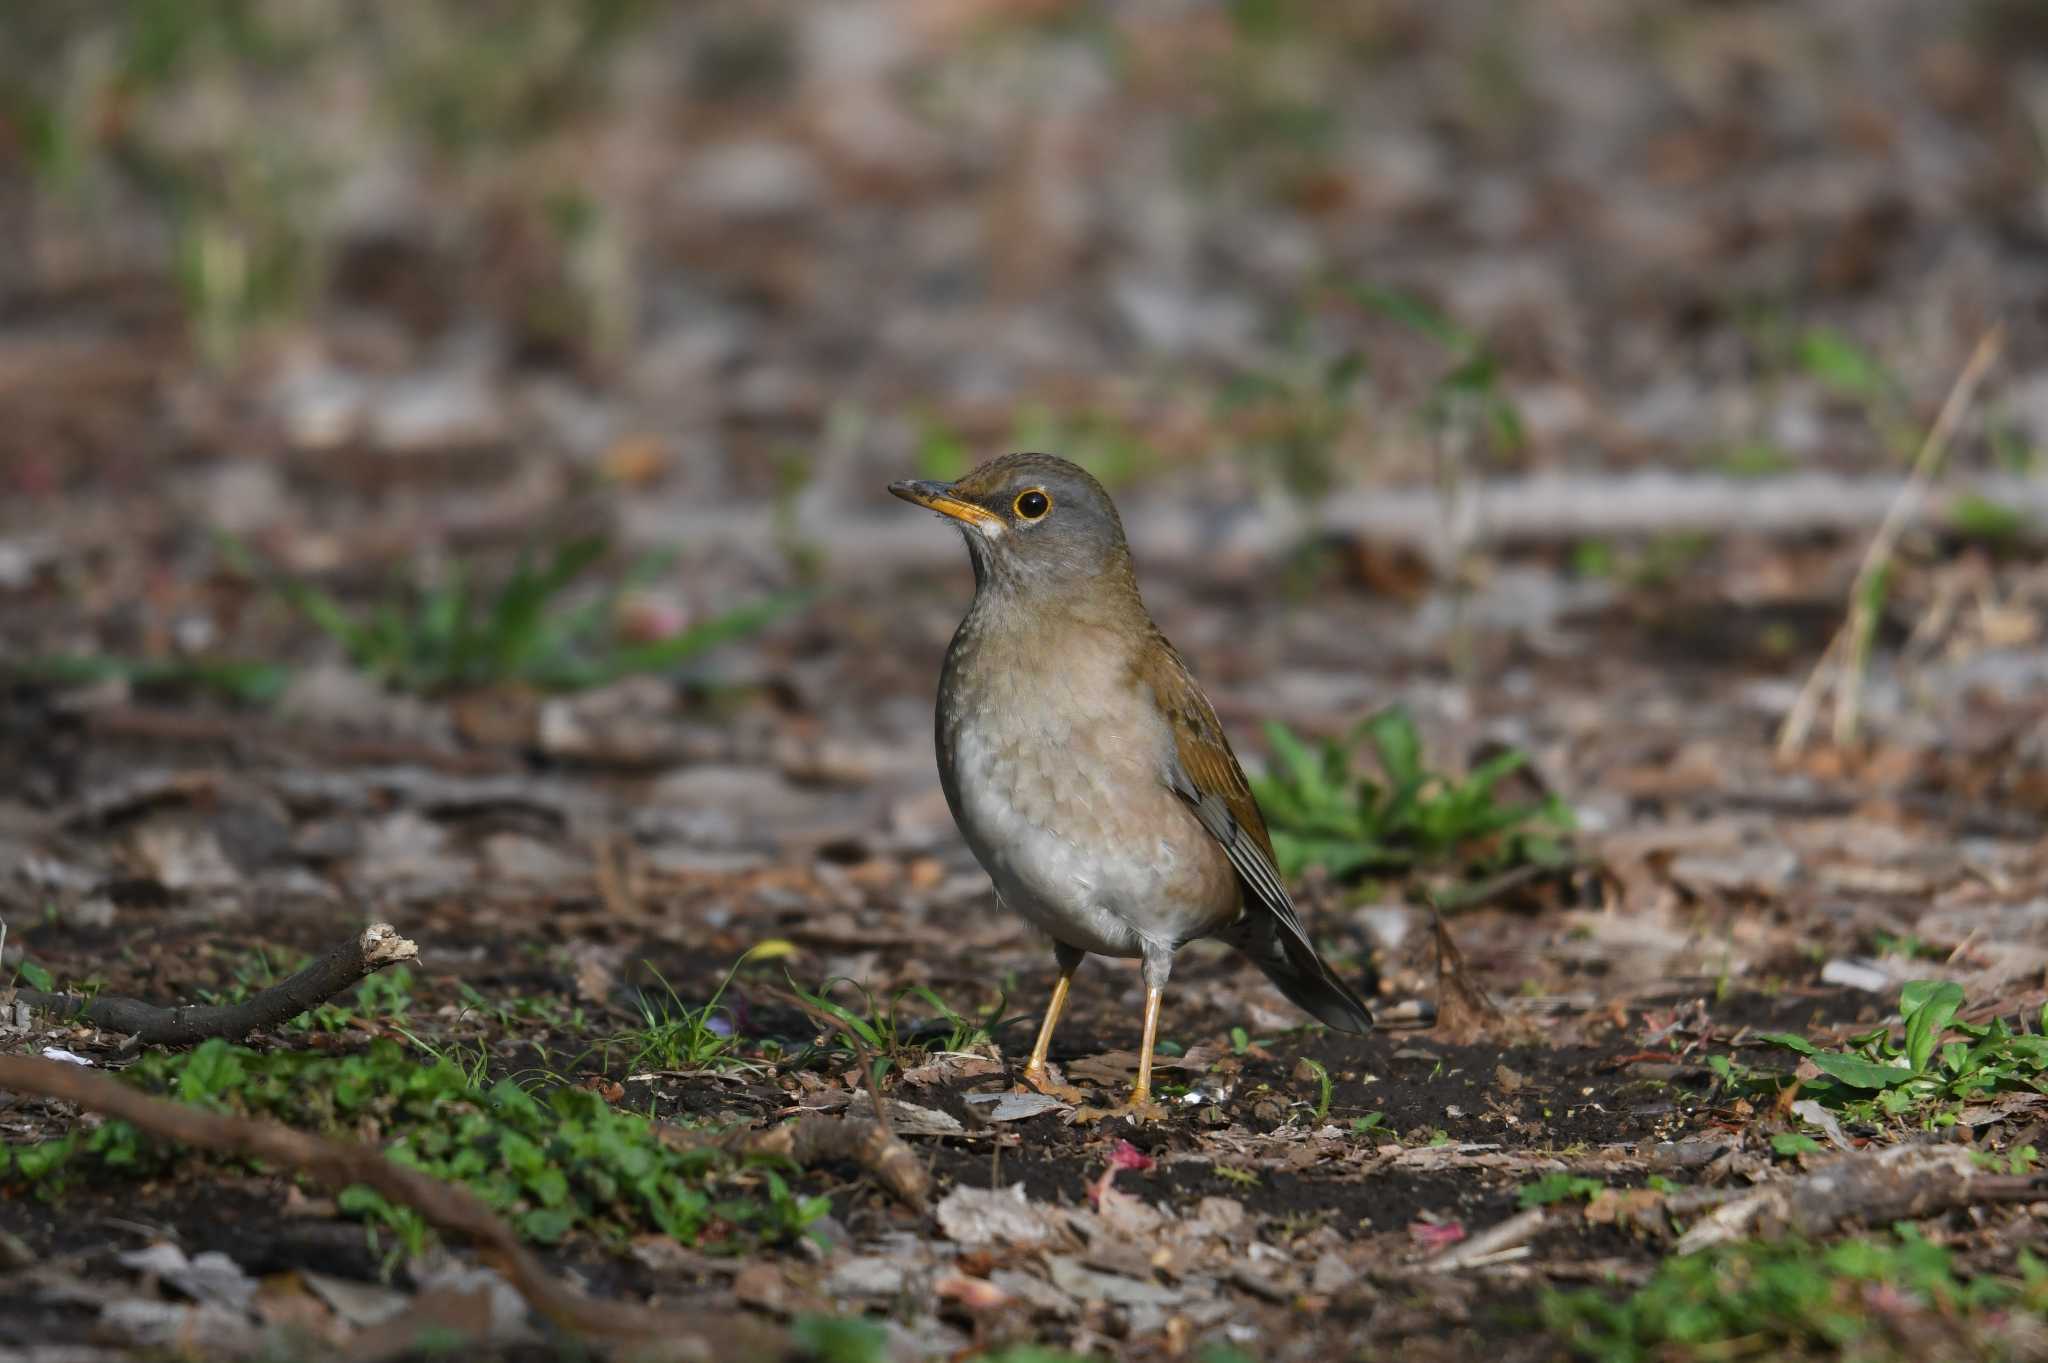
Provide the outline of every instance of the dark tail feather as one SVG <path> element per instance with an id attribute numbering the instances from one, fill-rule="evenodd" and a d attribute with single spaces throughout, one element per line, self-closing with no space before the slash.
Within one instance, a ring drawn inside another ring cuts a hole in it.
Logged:
<path id="1" fill-rule="evenodd" d="M 1374 1026 L 1374 1018 L 1368 1006 L 1311 948 L 1284 932 L 1268 931 L 1262 940 L 1241 947 L 1290 1001 L 1331 1028 L 1362 1035 Z"/>

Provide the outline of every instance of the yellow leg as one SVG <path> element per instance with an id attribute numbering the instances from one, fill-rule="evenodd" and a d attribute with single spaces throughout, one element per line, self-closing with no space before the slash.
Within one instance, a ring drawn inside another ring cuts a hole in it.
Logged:
<path id="1" fill-rule="evenodd" d="M 1037 1086 L 1042 1084 L 1046 1077 L 1046 1058 L 1053 1032 L 1066 1002 L 1074 968 L 1063 965 L 1056 983 L 1033 1048 L 1023 1074 L 1024 1082 Z"/>
<path id="2" fill-rule="evenodd" d="M 1156 1035 L 1164 992 L 1163 987 L 1147 987 L 1138 1075 L 1127 1106 L 1133 1110 L 1142 1110 L 1150 1107 L 1150 1084 Z"/>

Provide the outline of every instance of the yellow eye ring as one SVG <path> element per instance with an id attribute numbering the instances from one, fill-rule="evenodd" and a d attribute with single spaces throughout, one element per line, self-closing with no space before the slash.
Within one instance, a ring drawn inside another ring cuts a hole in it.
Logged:
<path id="1" fill-rule="evenodd" d="M 1041 489 L 1030 489 L 1019 494 L 1013 504 L 1013 510 L 1018 518 L 1028 521 L 1035 521 L 1041 519 L 1050 512 L 1052 505 L 1051 497 Z"/>

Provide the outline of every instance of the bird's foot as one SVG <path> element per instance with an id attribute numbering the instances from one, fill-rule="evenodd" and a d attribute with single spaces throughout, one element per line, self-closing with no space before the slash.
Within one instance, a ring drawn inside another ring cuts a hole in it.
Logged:
<path id="1" fill-rule="evenodd" d="M 1048 1067 L 1027 1067 L 1019 1073 L 1019 1080 L 1013 1091 L 1039 1093 L 1079 1107 L 1085 1104 L 1085 1095 L 1078 1089 L 1055 1078 Z"/>

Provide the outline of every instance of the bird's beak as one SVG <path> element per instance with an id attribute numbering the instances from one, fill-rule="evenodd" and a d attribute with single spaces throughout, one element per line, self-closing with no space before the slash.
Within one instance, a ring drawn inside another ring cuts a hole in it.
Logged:
<path id="1" fill-rule="evenodd" d="M 898 481 L 889 485 L 889 490 L 894 496 L 964 523 L 986 534 L 1000 534 L 1005 527 L 1000 517 L 980 506 L 955 495 L 949 484 L 926 481 Z"/>

